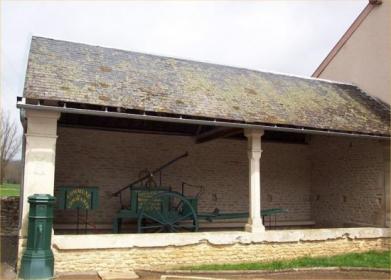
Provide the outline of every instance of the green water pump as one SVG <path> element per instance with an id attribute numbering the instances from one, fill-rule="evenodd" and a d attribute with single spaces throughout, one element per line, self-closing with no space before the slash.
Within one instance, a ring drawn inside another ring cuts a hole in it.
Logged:
<path id="1" fill-rule="evenodd" d="M 53 277 L 54 265 L 54 257 L 51 248 L 51 240 L 53 220 L 53 209 L 55 201 L 55 197 L 47 194 L 35 194 L 27 198 L 30 205 L 27 244 L 27 248 L 24 253 L 21 262 L 21 266 L 19 274 L 19 278 L 26 279 L 50 279 Z"/>

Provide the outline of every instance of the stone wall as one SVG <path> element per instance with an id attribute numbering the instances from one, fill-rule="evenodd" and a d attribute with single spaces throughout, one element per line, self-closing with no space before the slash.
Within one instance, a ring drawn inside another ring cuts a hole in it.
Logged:
<path id="1" fill-rule="evenodd" d="M 0 197 L 0 223 L 1 221 L 0 230 L 0 262 L 4 265 L 5 262 L 12 267 L 15 267 L 16 260 L 17 256 L 18 240 L 19 212 L 19 197 Z M 3 266 L 2 269 L 5 267 Z"/>
<path id="2" fill-rule="evenodd" d="M 336 137 L 312 136 L 310 145 L 311 153 L 311 181 L 312 203 L 312 219 L 316 221 L 318 226 L 331 226 L 336 227 L 353 226 L 385 226 L 385 212 L 386 204 L 385 193 L 387 181 L 385 177 L 389 175 L 390 170 L 386 170 L 386 162 L 390 160 L 385 148 L 387 143 L 377 140 Z"/>
<path id="3" fill-rule="evenodd" d="M 19 197 L 2 197 L 1 199 L 0 197 L 1 214 L 0 219 L 1 217 L 1 229 L 0 234 L 9 236 L 18 234 L 19 212 Z"/>
<path id="4" fill-rule="evenodd" d="M 56 272 L 98 271 L 126 271 L 134 269 L 158 269 L 176 268 L 201 264 L 214 264 L 255 262 L 297 258 L 304 256 L 326 256 L 354 252 L 363 252 L 371 250 L 390 250 L 390 238 L 344 238 L 310 241 L 284 242 L 262 242 L 254 244 L 242 244 L 238 243 L 223 245 L 218 245 L 212 244 L 206 241 L 194 245 L 138 248 L 106 249 L 76 250 L 60 250 L 54 247 L 55 263 L 55 268 Z"/>
<path id="5" fill-rule="evenodd" d="M 100 205 L 99 210 L 89 212 L 89 218 L 92 223 L 111 223 L 113 218 L 120 207 L 118 198 L 109 196 L 111 193 L 123 187 L 138 177 L 140 171 L 147 168 L 152 169 L 185 152 L 189 151 L 189 156 L 176 163 L 163 172 L 163 185 L 169 185 L 179 192 L 182 181 L 205 186 L 205 191 L 199 200 L 199 212 L 212 211 L 216 208 L 230 212 L 248 211 L 248 165 L 246 141 L 222 139 L 196 145 L 191 137 L 151 135 L 76 129 L 72 128 L 59 128 L 57 145 L 55 187 L 76 185 L 98 186 L 100 190 Z M 311 216 L 310 189 L 310 174 L 309 149 L 308 145 L 264 143 L 261 162 L 262 182 L 262 208 L 280 207 L 287 208 L 289 212 L 279 217 L 279 220 L 309 220 Z M 55 222 L 65 223 L 76 222 L 75 211 L 56 211 Z"/>

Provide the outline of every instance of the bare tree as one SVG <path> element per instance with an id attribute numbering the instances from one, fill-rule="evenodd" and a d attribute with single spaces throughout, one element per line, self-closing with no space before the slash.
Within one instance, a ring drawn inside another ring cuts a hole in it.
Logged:
<path id="1" fill-rule="evenodd" d="M 11 119 L 9 114 L 3 111 L 1 113 L 0 136 L 0 182 L 2 185 L 5 175 L 5 168 L 18 152 L 21 145 L 21 138 L 18 134 L 16 122 Z"/>

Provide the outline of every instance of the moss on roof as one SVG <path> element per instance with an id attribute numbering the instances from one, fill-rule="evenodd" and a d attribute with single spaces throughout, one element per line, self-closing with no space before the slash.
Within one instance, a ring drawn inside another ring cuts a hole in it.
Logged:
<path id="1" fill-rule="evenodd" d="M 24 95 L 29 98 L 55 100 L 121 107 L 146 111 L 159 112 L 251 123 L 284 125 L 317 129 L 324 129 L 382 135 L 390 135 L 390 106 L 370 97 L 356 86 L 315 79 L 304 78 L 198 62 L 151 55 L 37 37 L 33 37 L 30 50 Z"/>

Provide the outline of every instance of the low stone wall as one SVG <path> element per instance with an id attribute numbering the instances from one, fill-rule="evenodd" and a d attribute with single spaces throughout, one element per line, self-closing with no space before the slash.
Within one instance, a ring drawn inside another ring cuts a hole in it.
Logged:
<path id="1" fill-rule="evenodd" d="M 172 237 L 166 234 L 167 240 L 163 235 L 156 238 L 166 241 L 158 245 L 158 241 L 148 246 L 142 246 L 142 239 L 151 240 L 148 236 L 144 238 L 125 234 L 117 237 L 117 243 L 112 235 L 107 236 L 108 240 L 98 245 L 96 249 L 90 247 L 95 243 L 94 236 L 88 238 L 92 241 L 86 243 L 84 247 L 89 249 L 80 249 L 84 246 L 80 243 L 84 237 L 79 238 L 60 236 L 54 236 L 55 272 L 72 272 L 92 270 L 97 271 L 128 271 L 132 269 L 167 269 L 200 264 L 221 263 L 236 263 L 266 261 L 297 258 L 303 256 L 326 256 L 351 252 L 363 252 L 371 250 L 389 250 L 391 244 L 389 231 L 380 229 L 369 230 L 364 228 L 362 233 L 358 228 L 350 232 L 337 229 L 337 231 L 330 230 L 288 231 L 271 231 L 261 237 L 245 233 L 239 233 L 235 238 L 235 233 L 221 233 L 197 234 Z M 129 240 L 134 236 L 136 240 Z M 101 241 L 105 238 L 100 235 Z M 172 241 L 176 240 L 176 245 Z M 69 242 L 65 239 L 69 238 Z"/>
<path id="2" fill-rule="evenodd" d="M 5 236 L 16 235 L 18 234 L 19 212 L 19 197 L 2 197 L 4 198 L 0 198 L 1 216 L 0 215 L 1 221 L 1 227 L 0 234 Z"/>
<path id="3" fill-rule="evenodd" d="M 18 237 L 19 210 L 19 197 L 2 197 L 0 200 L 0 207 L 1 212 L 0 217 L 1 224 L 0 229 L 0 246 L 1 250 L 0 255 L 0 259 L 1 263 L 8 263 L 11 267 L 15 266 L 17 249 Z"/>

